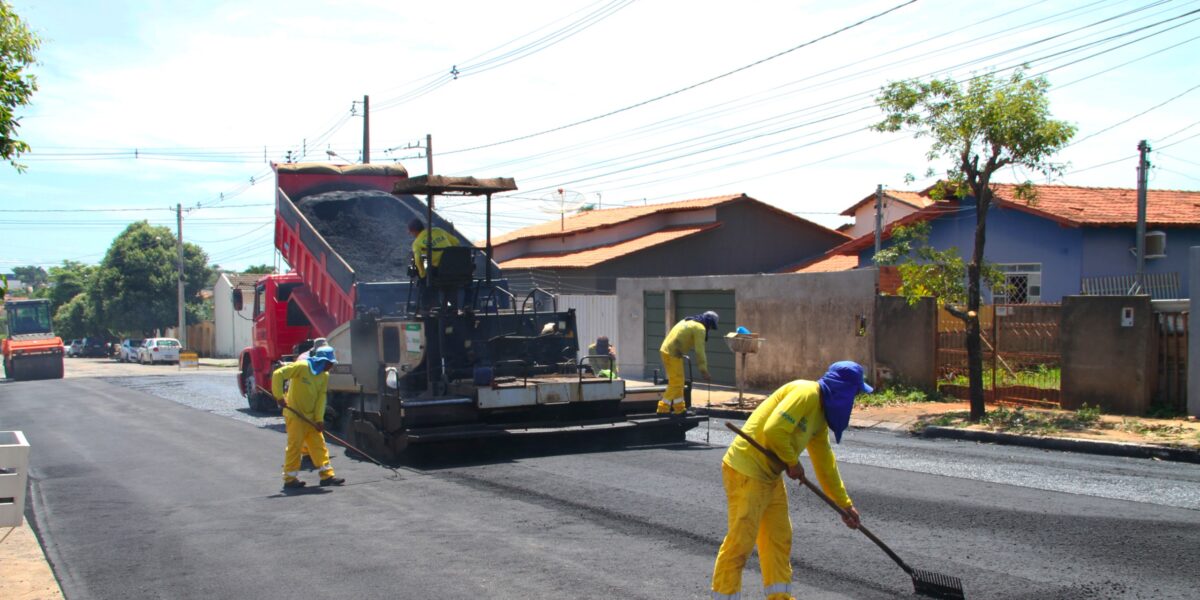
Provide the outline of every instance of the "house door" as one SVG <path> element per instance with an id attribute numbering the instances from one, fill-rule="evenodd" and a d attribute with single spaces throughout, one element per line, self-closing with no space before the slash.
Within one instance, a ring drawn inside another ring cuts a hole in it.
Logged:
<path id="1" fill-rule="evenodd" d="M 735 293 L 731 291 L 679 291 L 674 293 L 674 313 L 676 322 L 688 316 L 695 315 L 711 309 L 720 315 L 720 331 L 710 333 L 706 348 L 706 353 L 713 382 L 725 385 L 736 385 L 735 356 L 723 339 L 724 335 L 736 328 L 736 310 Z M 693 374 L 697 379 L 701 377 L 697 366 L 693 366 Z"/>
<path id="2" fill-rule="evenodd" d="M 644 353 L 644 369 L 643 376 L 649 380 L 654 374 L 657 369 L 660 377 L 665 379 L 665 373 L 659 357 L 659 350 L 665 338 L 666 327 L 665 318 L 665 294 L 661 292 L 644 292 L 643 317 L 644 329 L 643 333 Z"/>

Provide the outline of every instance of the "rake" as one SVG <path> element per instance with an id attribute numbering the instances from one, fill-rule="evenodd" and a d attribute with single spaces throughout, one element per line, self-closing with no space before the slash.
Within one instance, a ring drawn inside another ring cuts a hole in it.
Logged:
<path id="1" fill-rule="evenodd" d="M 965 600 L 965 595 L 960 578 L 911 567 L 904 561 L 881 540 L 860 523 L 858 529 L 885 552 L 912 579 L 916 593 L 946 600 Z M 742 429 L 727 421 L 726 426 L 780 466 L 787 466 L 778 456 L 745 433 Z M 849 518 L 849 514 L 821 490 L 805 477 L 801 476 L 799 481 L 845 518 Z"/>

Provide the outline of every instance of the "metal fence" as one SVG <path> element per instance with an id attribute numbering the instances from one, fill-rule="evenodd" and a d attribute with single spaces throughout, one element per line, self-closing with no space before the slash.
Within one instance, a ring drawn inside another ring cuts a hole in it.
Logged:
<path id="1" fill-rule="evenodd" d="M 987 402 L 1049 407 L 1059 407 L 1061 400 L 1061 349 L 1059 336 L 1060 304 L 1032 304 L 1028 305 L 996 305 L 983 307 L 979 314 L 983 360 L 983 383 Z M 943 309 L 938 317 L 937 358 L 939 390 L 943 393 L 964 399 L 969 398 L 968 364 L 966 346 L 966 323 Z"/>
<path id="2" fill-rule="evenodd" d="M 1157 372 L 1154 402 L 1173 413 L 1182 414 L 1187 412 L 1188 326 L 1189 313 L 1185 311 L 1179 312 L 1156 312 Z"/>

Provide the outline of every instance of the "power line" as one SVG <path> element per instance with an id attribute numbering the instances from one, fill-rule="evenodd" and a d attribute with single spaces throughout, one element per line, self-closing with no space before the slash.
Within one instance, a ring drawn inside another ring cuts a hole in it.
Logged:
<path id="1" fill-rule="evenodd" d="M 700 87 L 754 67 L 857 27 L 914 3 L 917 0 L 909 0 L 889 9 L 814 39 L 749 64 L 671 92 L 596 116 L 546 130 L 501 141 L 467 148 L 443 152 L 442 155 L 453 154 L 477 150 L 528 139 L 595 121 L 653 103 Z"/>

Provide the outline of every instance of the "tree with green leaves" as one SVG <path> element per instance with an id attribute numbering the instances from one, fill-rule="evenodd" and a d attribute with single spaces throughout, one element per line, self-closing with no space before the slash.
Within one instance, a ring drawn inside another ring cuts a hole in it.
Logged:
<path id="1" fill-rule="evenodd" d="M 129 225 L 113 242 L 96 272 L 94 285 L 90 294 L 97 318 L 116 331 L 144 333 L 177 324 L 177 308 L 178 257 L 175 236 L 168 227 L 152 226 L 145 220 Z M 211 276 L 207 256 L 198 245 L 184 243 L 184 283 L 186 307 L 190 322 L 195 322 L 194 315 L 201 310 L 199 293 Z"/>
<path id="2" fill-rule="evenodd" d="M 53 327 L 56 335 L 67 340 L 87 337 L 101 333 L 102 329 L 98 324 L 86 293 L 81 292 L 59 307 L 53 314 Z"/>
<path id="3" fill-rule="evenodd" d="M 36 76 L 24 71 L 36 62 L 35 54 L 40 45 L 40 40 L 28 27 L 7 1 L 0 0 L 0 158 L 7 160 L 19 171 L 24 171 L 26 167 L 16 161 L 19 156 L 30 149 L 29 145 L 16 137 L 21 118 L 15 115 L 17 109 L 28 104 L 37 88 Z"/>
<path id="4" fill-rule="evenodd" d="M 272 265 L 264 264 L 252 265 L 246 268 L 242 272 L 245 274 L 271 274 L 275 273 L 275 269 Z"/>
<path id="5" fill-rule="evenodd" d="M 93 265 L 88 265 L 75 261 L 64 260 L 61 265 L 50 267 L 48 275 L 51 284 L 46 297 L 51 300 L 52 310 L 56 311 L 81 293 L 88 292 L 91 288 L 97 267 Z"/>
<path id="6" fill-rule="evenodd" d="M 976 422 L 985 415 L 981 335 L 978 316 L 983 272 L 987 214 L 993 198 L 992 177 L 1000 169 L 1019 167 L 1051 176 L 1061 174 L 1063 166 L 1050 159 L 1069 142 L 1076 130 L 1073 125 L 1051 118 L 1047 93 L 1050 83 L 1043 77 L 1027 78 L 1022 68 L 1005 78 L 990 74 L 974 77 L 963 84 L 952 79 L 894 82 L 884 87 L 875 101 L 884 113 L 884 119 L 872 127 L 880 132 L 912 131 L 917 138 L 930 137 L 929 161 L 949 160 L 946 177 L 931 193 L 936 200 L 949 196 L 975 199 L 976 225 L 973 253 L 966 265 L 966 307 L 947 305 L 949 311 L 966 324 L 971 421 Z M 1020 194 L 1028 201 L 1034 201 L 1032 185 L 1027 182 Z"/>
<path id="7" fill-rule="evenodd" d="M 12 272 L 15 278 L 30 288 L 35 289 L 48 285 L 48 275 L 45 269 L 39 266 L 33 265 L 20 267 L 13 267 Z"/>

